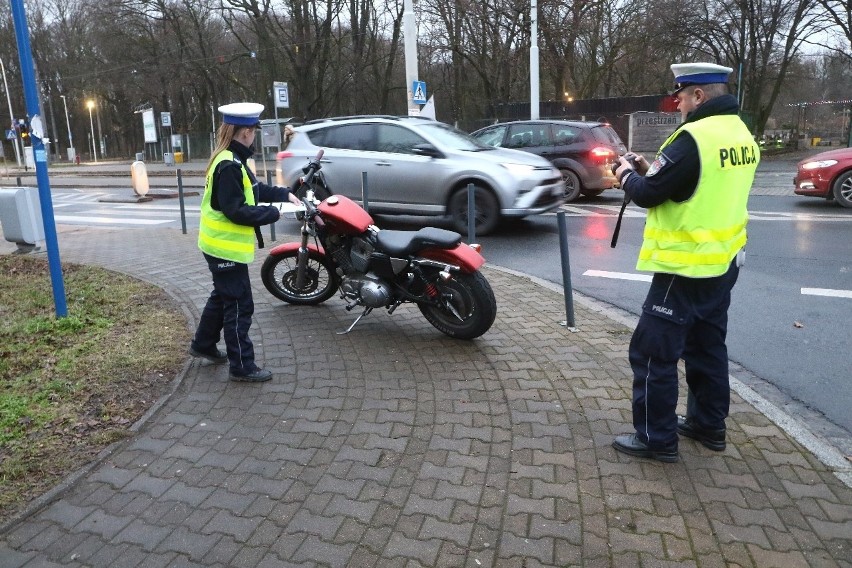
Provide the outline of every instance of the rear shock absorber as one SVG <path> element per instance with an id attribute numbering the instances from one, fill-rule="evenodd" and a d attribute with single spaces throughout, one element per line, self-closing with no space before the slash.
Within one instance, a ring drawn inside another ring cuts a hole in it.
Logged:
<path id="1" fill-rule="evenodd" d="M 428 297 L 433 298 L 437 297 L 440 293 L 434 283 L 428 282 L 425 286 L 424 292 Z"/>

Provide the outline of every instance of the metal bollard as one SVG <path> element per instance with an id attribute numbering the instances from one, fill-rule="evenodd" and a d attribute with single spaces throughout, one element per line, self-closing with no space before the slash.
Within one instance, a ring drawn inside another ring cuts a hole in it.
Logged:
<path id="1" fill-rule="evenodd" d="M 475 243 L 475 222 L 476 218 L 475 195 L 475 186 L 470 182 L 467 187 L 468 205 L 468 212 L 467 216 L 468 222 L 468 243 Z"/>
<path id="2" fill-rule="evenodd" d="M 274 241 L 276 240 L 276 227 L 275 229 L 276 222 L 270 224 L 270 232 L 271 240 Z M 267 185 L 272 186 L 272 171 L 266 170 Z"/>
<path id="3" fill-rule="evenodd" d="M 369 212 L 368 191 L 367 172 L 362 172 L 362 206 L 365 211 Z"/>
<path id="4" fill-rule="evenodd" d="M 182 232 L 183 234 L 187 234 L 186 217 L 185 211 L 184 194 L 182 182 L 182 172 L 180 168 L 176 169 L 180 213 Z"/>
<path id="5" fill-rule="evenodd" d="M 563 283 L 567 320 L 560 325 L 566 325 L 572 331 L 576 331 L 575 325 L 570 267 L 567 234 L 567 229 L 566 216 L 564 211 L 559 211 L 557 215 L 560 239 L 560 251 L 563 279 Z"/>

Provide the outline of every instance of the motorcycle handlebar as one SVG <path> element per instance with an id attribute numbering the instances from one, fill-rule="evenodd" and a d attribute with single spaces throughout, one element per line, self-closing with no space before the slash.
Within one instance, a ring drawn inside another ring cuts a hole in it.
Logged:
<path id="1" fill-rule="evenodd" d="M 314 175 L 321 167 L 320 163 L 321 159 L 324 154 L 324 149 L 319 149 L 314 159 L 309 162 L 307 166 L 302 170 L 305 174 L 302 182 L 309 185 Z"/>

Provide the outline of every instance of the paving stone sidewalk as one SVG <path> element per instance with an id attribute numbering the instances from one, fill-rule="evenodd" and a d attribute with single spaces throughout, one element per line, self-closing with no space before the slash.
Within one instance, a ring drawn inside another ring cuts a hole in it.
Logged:
<path id="1" fill-rule="evenodd" d="M 852 566 L 852 490 L 826 465 L 738 395 L 733 395 L 727 451 L 715 454 L 689 439 L 680 441 L 681 462 L 665 464 L 618 455 L 610 446 L 614 435 L 631 430 L 630 371 L 626 356 L 630 328 L 609 317 L 606 309 L 576 297 L 577 332 L 564 328 L 564 299 L 558 292 L 505 270 L 485 268 L 500 308 L 492 331 L 476 341 L 455 341 L 435 331 L 414 307 L 401 307 L 392 317 L 378 311 L 364 318 L 349 335 L 336 335 L 355 318 L 337 297 L 318 307 L 294 307 L 278 302 L 262 288 L 259 273 L 262 252 L 252 269 L 256 307 L 253 335 L 260 362 L 275 373 L 274 381 L 256 385 L 228 382 L 227 367 L 192 361 L 173 394 L 136 434 L 38 510 L 12 524 L 0 536 L 0 567 L 94 566 L 99 567 L 227 567 L 338 566 L 415 567 L 656 566 L 745 567 Z M 60 232 L 61 260 L 99 264 L 163 286 L 179 303 L 193 328 L 210 288 L 209 276 L 192 235 L 169 229 L 124 230 L 72 229 Z"/>

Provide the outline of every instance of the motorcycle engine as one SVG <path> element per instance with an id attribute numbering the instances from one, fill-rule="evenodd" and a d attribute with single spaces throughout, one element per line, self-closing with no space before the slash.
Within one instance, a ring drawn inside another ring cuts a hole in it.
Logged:
<path id="1" fill-rule="evenodd" d="M 363 273 L 367 272 L 371 255 L 372 255 L 374 249 L 371 243 L 366 240 L 367 239 L 357 237 L 359 238 L 353 238 L 351 244 L 350 261 L 353 268 L 357 271 Z"/>
<path id="2" fill-rule="evenodd" d="M 378 308 L 386 306 L 389 302 L 391 298 L 391 291 L 387 284 L 373 274 L 367 274 L 362 277 L 348 277 L 344 278 L 340 286 L 340 290 L 344 298 L 350 299 L 361 305 L 372 308 Z"/>

